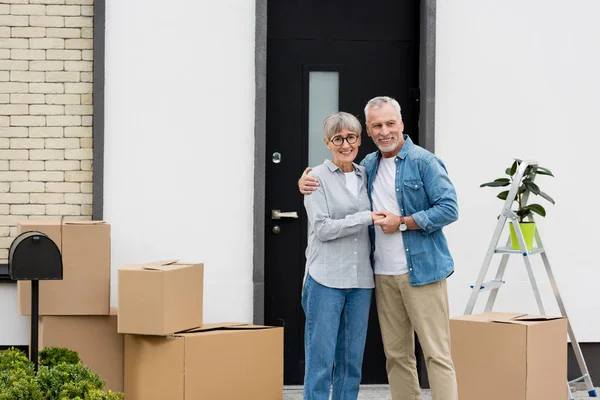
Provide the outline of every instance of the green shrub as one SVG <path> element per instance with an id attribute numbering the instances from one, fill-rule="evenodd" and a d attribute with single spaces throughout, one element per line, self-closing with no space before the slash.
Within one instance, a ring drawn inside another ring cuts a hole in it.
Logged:
<path id="1" fill-rule="evenodd" d="M 13 370 L 0 372 L 0 400 L 45 400 L 40 387 L 35 377 L 30 372 L 23 369 L 16 370 Z"/>
<path id="2" fill-rule="evenodd" d="M 101 390 L 97 389 L 95 389 L 88 392 L 83 400 L 122 400 L 123 398 L 123 394 L 121 393 L 116 393 L 111 391 L 105 392 Z"/>
<path id="3" fill-rule="evenodd" d="M 7 371 L 11 371 L 18 370 L 22 369 L 30 375 L 33 375 L 34 371 L 33 363 L 29 361 L 26 354 L 19 350 L 13 347 L 12 347 L 7 350 L 0 351 L 0 372 Z"/>
<path id="4" fill-rule="evenodd" d="M 79 399 L 83 400 L 85 397 L 89 396 L 89 392 L 95 390 L 100 390 L 102 393 L 102 388 L 94 387 L 93 383 L 86 380 L 75 382 L 68 382 L 63 385 L 62 390 L 60 394 L 60 399 L 65 399 L 69 400 L 74 399 Z"/>
<path id="5" fill-rule="evenodd" d="M 77 364 L 81 361 L 77 352 L 70 350 L 66 348 L 58 347 L 52 347 L 50 348 L 44 348 L 39 354 L 40 361 L 39 364 L 41 366 L 45 366 L 52 367 L 57 365 L 61 363 L 72 364 Z"/>
<path id="6" fill-rule="evenodd" d="M 0 400 L 123 400 L 123 393 L 104 392 L 105 382 L 98 375 L 82 364 L 77 353 L 65 348 L 47 348 L 40 352 L 40 367 L 36 375 L 33 365 L 24 353 L 12 347 L 8 350 L 0 351 Z"/>
<path id="7" fill-rule="evenodd" d="M 40 367 L 37 377 L 40 387 L 47 400 L 62 400 L 63 398 L 74 399 L 78 397 L 83 399 L 90 390 L 97 389 L 103 390 L 105 385 L 104 381 L 100 379 L 99 375 L 95 373 L 81 363 L 73 364 L 61 363 L 51 368 L 45 367 Z"/>

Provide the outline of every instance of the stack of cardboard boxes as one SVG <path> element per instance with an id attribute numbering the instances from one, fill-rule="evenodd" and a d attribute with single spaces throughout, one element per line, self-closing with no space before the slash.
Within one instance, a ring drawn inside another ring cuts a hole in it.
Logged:
<path id="1" fill-rule="evenodd" d="M 83 362 L 107 381 L 107 389 L 124 392 L 126 400 L 194 400 L 199 399 L 240 400 L 279 400 L 283 398 L 283 328 L 234 323 L 203 324 L 203 265 L 168 261 L 124 266 L 118 269 L 118 311 L 110 308 L 110 225 L 99 221 L 25 221 L 20 224 L 20 232 L 39 231 L 50 237 L 61 250 L 63 261 L 63 281 L 40 281 L 40 348 L 58 346 L 77 351 Z M 18 281 L 19 311 L 22 315 L 31 315 L 31 284 L 26 281 Z"/>
<path id="2" fill-rule="evenodd" d="M 203 325 L 202 313 L 203 305 L 203 265 L 166 261 L 148 264 L 126 266 L 119 269 L 119 302 L 118 331 L 125 334 L 125 392 L 127 400 L 192 400 L 201 399 L 240 400 L 278 400 L 283 398 L 283 328 L 231 323 Z"/>
<path id="3" fill-rule="evenodd" d="M 19 232 L 36 231 L 44 233 L 55 242 L 61 251 L 63 263 L 63 281 L 40 281 L 39 298 L 40 329 L 39 334 L 39 348 L 59 346 L 65 347 L 78 352 L 82 362 L 100 375 L 107 383 L 107 389 L 115 391 L 123 391 L 123 336 L 117 333 L 117 311 L 110 308 L 110 225 L 100 221 L 22 221 L 19 226 Z M 31 283 L 27 281 L 18 281 L 18 308 L 21 315 L 31 315 Z"/>

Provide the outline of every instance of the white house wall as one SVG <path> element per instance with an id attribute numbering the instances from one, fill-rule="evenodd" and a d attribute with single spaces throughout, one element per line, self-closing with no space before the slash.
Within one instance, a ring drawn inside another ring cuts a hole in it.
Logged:
<path id="1" fill-rule="evenodd" d="M 0 317 L 0 345 L 28 345 L 29 332 L 30 326 L 29 317 L 19 316 L 17 312 L 18 307 L 17 302 L 17 284 L 5 283 L 0 285 L 0 302 L 2 309 L 2 313 Z"/>
<path id="2" fill-rule="evenodd" d="M 456 273 L 449 281 L 452 316 L 462 314 L 491 238 L 502 203 L 495 195 L 501 190 L 479 188 L 479 184 L 501 177 L 513 157 L 536 160 L 555 174 L 555 178 L 539 177 L 537 184 L 557 201 L 553 207 L 540 198 L 547 211 L 547 217 L 536 219 L 578 341 L 600 342 L 600 321 L 596 316 L 600 301 L 598 286 L 600 275 L 597 199 L 600 192 L 597 185 L 598 129 L 600 81 L 599 25 L 600 3 L 594 0 L 556 1 L 438 0 L 437 19 L 436 116 L 436 152 L 445 161 L 457 188 L 460 205 L 460 220 L 446 230 L 456 262 Z M 500 290 L 496 310 L 537 313 L 537 308 L 522 260 L 512 255 L 505 278 L 507 284 Z M 559 313 L 539 256 L 533 256 L 532 261 L 549 314 Z M 483 310 L 484 301 L 480 301 L 477 311 Z M 496 267 L 500 259 L 497 255 L 492 266 Z"/>
<path id="3" fill-rule="evenodd" d="M 170 259 L 205 263 L 204 306 L 205 321 L 252 321 L 252 260 L 254 137 L 254 60 L 255 3 L 250 0 L 188 1 L 122 0 L 106 2 L 106 97 L 104 218 L 112 224 L 112 304 L 117 305 L 117 269 L 124 264 Z"/>

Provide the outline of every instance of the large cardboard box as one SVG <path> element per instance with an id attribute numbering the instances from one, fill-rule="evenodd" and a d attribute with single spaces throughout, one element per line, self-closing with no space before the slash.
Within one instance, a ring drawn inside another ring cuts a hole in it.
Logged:
<path id="1" fill-rule="evenodd" d="M 123 392 L 124 344 L 124 335 L 117 334 L 117 309 L 111 309 L 111 315 L 105 316 L 45 316 L 40 318 L 39 345 L 40 350 L 46 347 L 65 347 L 78 353 L 82 362 L 106 381 L 106 388 L 114 391 Z"/>
<path id="2" fill-rule="evenodd" d="M 197 330 L 166 337 L 125 335 L 125 396 L 127 400 L 280 400 L 283 396 L 283 328 L 260 326 L 231 324 L 230 326 L 220 325 L 206 326 Z"/>
<path id="3" fill-rule="evenodd" d="M 560 317 L 534 316 L 526 314 L 489 312 L 481 314 L 450 318 L 452 355 L 457 375 L 459 399 L 464 400 L 564 400 L 567 396 L 567 319 Z"/>
<path id="4" fill-rule="evenodd" d="M 136 265 L 130 265 L 119 268 L 118 273 L 118 301 L 119 305 L 118 328 L 119 333 L 155 335 L 166 335 L 185 330 L 200 327 L 203 321 L 203 264 L 193 264 L 179 263 L 175 261 L 161 261 L 152 263 Z"/>
<path id="5" fill-rule="evenodd" d="M 40 281 L 39 290 L 39 315 L 108 315 L 110 311 L 110 225 L 102 221 L 74 221 L 58 220 L 34 220 L 22 221 L 19 225 L 19 232 L 34 231 L 39 231 L 45 234 L 56 243 L 62 254 L 63 266 L 63 281 Z M 19 281 L 17 285 L 18 289 L 18 310 L 21 315 L 31 315 L 31 281 Z"/>

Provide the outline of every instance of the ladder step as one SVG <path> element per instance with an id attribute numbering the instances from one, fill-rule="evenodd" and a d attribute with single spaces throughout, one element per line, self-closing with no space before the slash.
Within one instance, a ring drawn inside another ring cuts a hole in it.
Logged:
<path id="1" fill-rule="evenodd" d="M 568 382 L 570 384 L 571 384 L 584 380 L 588 375 L 589 374 L 585 374 L 581 376 Z"/>
<path id="2" fill-rule="evenodd" d="M 569 386 L 574 385 L 573 384 L 583 380 L 587 377 L 588 377 L 588 374 L 585 374 L 581 376 L 568 382 L 568 383 Z M 588 390 L 588 393 L 589 397 L 597 397 L 597 394 L 595 389 L 590 389 L 592 390 Z"/>
<path id="3" fill-rule="evenodd" d="M 506 282 L 502 280 L 493 280 L 491 281 L 482 283 L 480 287 L 480 292 L 491 290 L 498 288 L 503 284 Z M 470 285 L 470 289 L 474 287 L 474 285 Z"/>
<path id="4" fill-rule="evenodd" d="M 519 254 L 523 255 L 523 256 L 536 254 L 545 252 L 543 247 L 537 247 L 532 249 L 525 252 L 521 250 L 516 250 L 509 246 L 505 246 L 503 247 L 498 247 L 494 249 L 495 253 L 506 254 Z"/>

